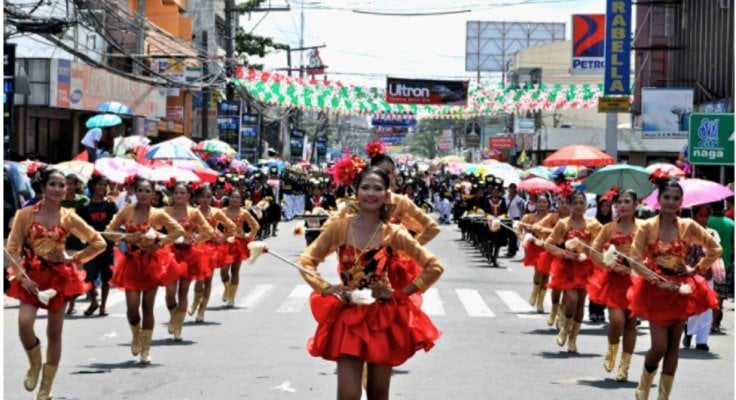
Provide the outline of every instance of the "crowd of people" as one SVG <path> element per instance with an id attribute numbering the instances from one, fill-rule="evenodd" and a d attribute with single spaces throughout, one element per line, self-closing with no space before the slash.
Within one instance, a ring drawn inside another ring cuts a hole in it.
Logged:
<path id="1" fill-rule="evenodd" d="M 619 362 L 615 379 L 626 382 L 634 349 L 639 318 L 650 321 L 651 342 L 635 397 L 645 399 L 661 361 L 660 399 L 669 397 L 676 369 L 681 335 L 688 348 L 694 336 L 697 349 L 707 350 L 708 333 L 719 331 L 721 303 L 729 290 L 713 291 L 733 271 L 733 209 L 729 220 L 721 202 L 694 208 L 691 219 L 681 217 L 683 192 L 675 179 L 657 172 L 652 180 L 659 187 L 659 214 L 646 216 L 635 191 L 615 188 L 596 199 L 596 209 L 591 213 L 586 195 L 561 178 L 558 192 L 523 193 L 493 176 L 458 175 L 398 166 L 379 142 L 367 145 L 368 160 L 347 154 L 326 172 L 287 168 L 281 173 L 275 168 L 247 175 L 224 173 L 214 183 L 156 182 L 132 175 L 123 185 L 111 184 L 105 176 L 94 174 L 84 186 L 79 178 L 45 166 L 31 173 L 36 196 L 28 200 L 14 219 L 7 246 L 11 261 L 7 295 L 20 300 L 19 334 L 30 364 L 23 385 L 30 392 L 39 386 L 38 399 L 48 399 L 61 354 L 64 314 L 76 313 L 74 298 L 87 295 L 91 301 L 83 315 L 107 315 L 106 302 L 112 287 L 124 290 L 131 337 L 131 353 L 145 364 L 151 363 L 155 297 L 162 286 L 170 315 L 168 331 L 174 341 L 182 341 L 186 314 L 203 323 L 217 269 L 225 289 L 221 301 L 233 308 L 238 289 L 241 263 L 251 256 L 250 242 L 277 235 L 279 221 L 324 213 L 326 217 L 299 260 L 305 281 L 315 290 L 309 301 L 318 326 L 308 345 L 309 354 L 337 362 L 337 390 L 339 399 L 359 399 L 364 388 L 370 399 L 388 399 L 392 368 L 402 364 L 418 350 L 429 351 L 442 334 L 421 309 L 422 293 L 440 278 L 444 266 L 424 246 L 440 232 L 440 225 L 458 223 L 465 236 L 468 220 L 481 217 L 490 266 L 499 266 L 499 249 L 506 246 L 508 258 L 524 248 L 523 264 L 534 269 L 530 303 L 543 313 L 547 290 L 551 291 L 552 307 L 546 324 L 558 328 L 556 343 L 575 353 L 587 296 L 590 300 L 590 320 L 603 320 L 608 309 L 608 349 L 602 364 L 611 373 Z M 316 268 L 331 251 L 338 251 L 340 283 L 330 283 L 321 278 Z M 49 310 L 45 359 L 33 326 L 39 309 Z"/>

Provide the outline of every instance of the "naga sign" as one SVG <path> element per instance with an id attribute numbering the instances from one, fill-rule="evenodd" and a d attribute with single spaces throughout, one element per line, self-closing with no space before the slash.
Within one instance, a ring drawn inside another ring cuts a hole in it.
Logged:
<path id="1" fill-rule="evenodd" d="M 394 78 L 387 78 L 386 102 L 397 104 L 445 105 L 460 106 L 465 106 L 467 103 L 468 81 L 422 80 Z"/>

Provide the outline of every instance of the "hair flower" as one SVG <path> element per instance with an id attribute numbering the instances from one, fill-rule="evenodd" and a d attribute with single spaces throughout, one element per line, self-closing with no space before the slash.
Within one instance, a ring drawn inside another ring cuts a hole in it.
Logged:
<path id="1" fill-rule="evenodd" d="M 364 147 L 367 152 L 369 157 L 373 158 L 377 156 L 385 154 L 386 150 L 385 146 L 383 142 L 379 140 L 374 141 L 369 143 Z"/>

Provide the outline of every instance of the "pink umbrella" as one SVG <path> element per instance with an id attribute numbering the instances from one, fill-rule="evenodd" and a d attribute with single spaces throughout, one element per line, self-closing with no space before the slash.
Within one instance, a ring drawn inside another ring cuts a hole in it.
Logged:
<path id="1" fill-rule="evenodd" d="M 145 171 L 145 167 L 139 164 L 135 161 L 131 159 L 122 157 L 116 157 L 112 158 L 102 158 L 97 160 L 94 165 L 94 171 L 108 178 L 111 182 L 120 184 L 125 183 L 125 179 L 129 176 L 134 175 L 140 175 L 142 171 Z"/>
<path id="2" fill-rule="evenodd" d="M 678 167 L 672 164 L 666 163 L 655 163 L 646 167 L 646 170 L 652 174 L 655 170 L 660 169 L 672 176 L 679 178 L 685 177 L 686 175 L 684 171 Z"/>
<path id="3" fill-rule="evenodd" d="M 518 184 L 518 189 L 527 191 L 531 193 L 538 193 L 546 191 L 557 192 L 561 189 L 557 185 L 549 180 L 537 177 L 533 177 L 522 181 Z"/>
<path id="4" fill-rule="evenodd" d="M 688 208 L 699 205 L 706 204 L 722 200 L 730 196 L 734 196 L 734 192 L 722 185 L 712 181 L 700 179 L 688 179 L 686 178 L 679 181 L 679 183 L 682 187 L 684 192 L 682 208 Z M 657 200 L 659 192 L 656 190 L 643 200 L 643 203 L 651 208 L 658 209 L 659 205 Z"/>
<path id="5" fill-rule="evenodd" d="M 141 174 L 155 182 L 167 182 L 173 178 L 178 182 L 198 182 L 201 180 L 199 176 L 192 171 L 177 167 L 171 166 L 155 166 L 147 169 Z"/>

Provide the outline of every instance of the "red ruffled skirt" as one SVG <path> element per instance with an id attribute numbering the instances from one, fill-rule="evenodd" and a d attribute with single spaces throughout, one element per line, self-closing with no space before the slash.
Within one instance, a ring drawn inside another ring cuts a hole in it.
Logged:
<path id="1" fill-rule="evenodd" d="M 114 274 L 110 284 L 124 290 L 142 291 L 152 289 L 158 286 L 165 286 L 177 281 L 184 272 L 185 267 L 176 261 L 174 254 L 169 245 L 155 250 L 145 251 L 138 249 L 129 250 L 118 258 L 113 268 Z"/>
<path id="2" fill-rule="evenodd" d="M 206 252 L 209 269 L 209 271 L 205 271 L 205 277 L 207 278 L 211 277 L 215 269 L 217 269 L 225 265 L 231 264 L 233 261 L 232 257 L 229 252 L 230 248 L 229 243 L 217 243 L 210 241 L 202 245 Z"/>
<path id="3" fill-rule="evenodd" d="M 554 258 L 555 257 L 546 250 L 542 250 L 538 257 L 537 262 L 536 260 L 535 267 L 536 271 L 542 275 L 550 275 L 551 271 L 551 264 Z"/>
<path id="4" fill-rule="evenodd" d="M 526 267 L 535 267 L 541 254 L 545 251 L 543 246 L 538 246 L 531 242 L 527 242 L 523 246 L 525 250 L 525 255 L 522 261 L 522 265 Z"/>
<path id="5" fill-rule="evenodd" d="M 632 285 L 627 295 L 630 301 L 630 307 L 633 316 L 639 316 L 656 324 L 666 326 L 682 321 L 691 316 L 699 314 L 709 309 L 718 309 L 718 298 L 716 292 L 709 287 L 707 281 L 700 275 L 693 276 L 666 276 L 669 280 L 678 284 L 689 284 L 692 289 L 692 294 L 684 295 L 657 287 L 640 276 L 632 276 Z"/>
<path id="6" fill-rule="evenodd" d="M 375 303 L 365 306 L 346 305 L 334 296 L 324 296 L 314 291 L 310 298 L 311 311 L 318 324 L 314 337 L 309 339 L 307 347 L 310 355 L 334 361 L 344 356 L 353 356 L 361 359 L 370 364 L 382 365 L 395 367 L 404 363 L 419 349 L 429 351 L 441 335 L 428 316 L 411 301 L 394 300 L 383 303 Z"/>
<path id="7" fill-rule="evenodd" d="M 391 257 L 389 266 L 388 275 L 392 287 L 396 290 L 401 290 L 406 286 L 414 281 L 422 272 L 422 266 L 414 260 L 414 259 L 402 252 L 397 252 Z M 409 296 L 409 297 L 416 307 L 421 307 L 422 301 L 422 295 L 420 291 L 418 291 Z"/>
<path id="8" fill-rule="evenodd" d="M 181 277 L 188 280 L 203 280 L 207 275 L 208 272 L 210 277 L 213 274 L 209 264 L 209 260 L 206 245 L 174 245 L 173 248 L 174 258 L 178 263 L 182 264 L 183 270 Z"/>
<path id="9" fill-rule="evenodd" d="M 631 286 L 631 274 L 622 274 L 608 270 L 596 267 L 589 279 L 587 290 L 589 297 L 593 302 L 606 305 L 607 307 L 625 310 L 629 309 L 629 301 L 626 294 Z"/>
<path id="10" fill-rule="evenodd" d="M 235 262 L 244 261 L 248 259 L 250 255 L 250 250 L 249 252 L 248 245 L 251 240 L 249 239 L 237 238 L 236 236 L 233 243 L 228 243 L 229 247 L 228 252 L 232 260 L 230 263 Z"/>
<path id="11" fill-rule="evenodd" d="M 551 277 L 547 286 L 552 289 L 559 290 L 563 290 L 584 288 L 587 286 L 589 277 L 592 272 L 594 267 L 591 260 L 587 259 L 583 262 L 558 258 L 553 256 L 551 264 Z"/>
<path id="12" fill-rule="evenodd" d="M 92 287 L 90 283 L 85 282 L 86 271 L 78 269 L 76 263 L 53 263 L 26 251 L 26 257 L 22 260 L 21 264 L 29 278 L 38 285 L 39 291 L 50 289 L 56 290 L 57 294 L 49 300 L 48 306 L 41 303 L 37 296 L 23 289 L 19 280 L 12 280 L 6 295 L 28 304 L 54 312 L 64 308 L 66 302 L 71 300 L 74 296 L 83 294 L 89 291 Z M 8 273 L 12 274 L 12 269 L 8 269 Z"/>

